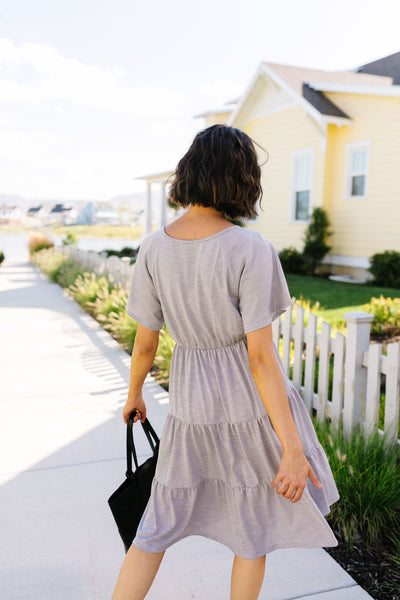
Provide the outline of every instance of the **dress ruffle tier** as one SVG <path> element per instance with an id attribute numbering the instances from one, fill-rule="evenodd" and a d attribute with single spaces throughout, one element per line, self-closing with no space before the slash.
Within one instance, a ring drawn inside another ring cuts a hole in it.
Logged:
<path id="1" fill-rule="evenodd" d="M 201 535 L 223 543 L 237 555 L 246 558 L 255 558 L 279 548 L 296 547 L 317 547 L 337 545 L 337 541 L 323 515 L 329 513 L 329 506 L 339 498 L 323 448 L 318 442 L 305 454 L 323 485 L 322 489 L 316 488 L 309 480 L 300 501 L 293 503 L 277 494 L 271 483 L 279 467 L 280 455 L 278 444 L 272 442 L 269 416 L 246 421 L 200 425 L 183 422 L 169 413 L 162 434 L 159 460 L 149 503 L 139 526 L 140 534 L 134 541 L 134 545 L 148 552 L 159 552 L 190 535 Z"/>

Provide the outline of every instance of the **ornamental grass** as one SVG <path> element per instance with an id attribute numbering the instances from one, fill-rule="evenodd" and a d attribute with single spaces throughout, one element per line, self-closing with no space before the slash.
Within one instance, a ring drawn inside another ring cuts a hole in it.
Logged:
<path id="1" fill-rule="evenodd" d="M 332 506 L 328 519 L 333 529 L 337 529 L 349 545 L 361 540 L 367 546 L 388 542 L 394 551 L 394 547 L 390 540 L 391 536 L 398 539 L 400 535 L 400 444 L 395 440 L 389 438 L 387 432 L 382 433 L 376 428 L 370 435 L 360 426 L 355 427 L 348 437 L 341 427 L 332 427 L 328 420 L 321 422 L 315 420 L 314 424 L 318 437 L 326 452 L 341 499 Z"/>

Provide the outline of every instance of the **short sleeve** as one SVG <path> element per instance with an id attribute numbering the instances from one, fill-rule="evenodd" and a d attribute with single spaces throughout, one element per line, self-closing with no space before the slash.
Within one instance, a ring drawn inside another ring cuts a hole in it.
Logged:
<path id="1" fill-rule="evenodd" d="M 287 284 L 277 252 L 271 244 L 260 235 L 252 244 L 251 248 L 246 258 L 239 285 L 239 309 L 242 317 L 245 334 L 260 329 L 270 324 L 290 306 L 292 302 Z"/>
<path id="2" fill-rule="evenodd" d="M 126 313 L 139 323 L 148 328 L 154 330 L 159 330 L 162 328 L 164 321 L 160 300 L 147 264 L 147 251 L 149 250 L 142 245 L 139 250 L 136 262 L 134 266 L 126 308 Z"/>

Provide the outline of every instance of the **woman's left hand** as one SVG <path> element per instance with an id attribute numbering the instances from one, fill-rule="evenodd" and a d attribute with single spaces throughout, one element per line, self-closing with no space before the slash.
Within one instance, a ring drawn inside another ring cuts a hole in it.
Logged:
<path id="1" fill-rule="evenodd" d="M 143 424 L 146 418 L 146 406 L 142 396 L 142 392 L 141 392 L 131 397 L 128 393 L 128 398 L 122 412 L 124 421 L 127 425 L 131 412 L 138 411 L 134 418 L 134 423 L 140 419 Z"/>
<path id="2" fill-rule="evenodd" d="M 308 477 L 317 488 L 323 488 L 322 484 L 319 480 L 311 465 L 303 453 L 299 451 L 289 452 L 284 451 L 282 455 L 279 469 L 277 474 L 271 484 L 276 489 L 276 493 L 281 495 L 286 498 L 290 499 L 291 502 L 296 502 L 301 499 Z"/>

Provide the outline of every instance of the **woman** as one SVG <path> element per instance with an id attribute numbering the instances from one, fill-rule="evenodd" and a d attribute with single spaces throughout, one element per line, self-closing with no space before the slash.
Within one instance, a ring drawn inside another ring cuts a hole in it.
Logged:
<path id="1" fill-rule="evenodd" d="M 266 554 L 278 548 L 335 546 L 338 542 L 324 517 L 339 497 L 325 453 L 317 438 L 303 401 L 285 374 L 272 341 L 271 322 L 292 304 L 276 250 L 260 234 L 233 224 L 226 217 L 253 218 L 256 214 L 256 205 L 261 197 L 260 169 L 252 140 L 239 129 L 217 124 L 198 133 L 186 155 L 179 162 L 171 188 L 171 198 L 188 211 L 169 225 L 154 232 L 143 241 L 134 271 L 126 312 L 139 323 L 133 351 L 128 399 L 123 410 L 124 422 L 136 408 L 143 423 L 147 415 L 141 389 L 156 353 L 160 330 L 165 322 L 175 342 L 170 371 L 170 407 L 161 436 L 160 452 L 150 499 L 120 573 L 112 600 L 142 600 L 149 589 L 167 547 L 189 535 L 202 535 L 226 544 L 234 553 L 231 583 L 231 600 L 257 600 L 263 582 Z"/>

